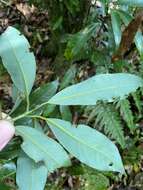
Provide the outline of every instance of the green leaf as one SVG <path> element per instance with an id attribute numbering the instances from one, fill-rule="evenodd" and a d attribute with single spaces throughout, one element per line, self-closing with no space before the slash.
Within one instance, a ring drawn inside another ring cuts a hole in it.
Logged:
<path id="1" fill-rule="evenodd" d="M 10 163 L 7 163 L 3 165 L 0 164 L 0 181 L 6 180 L 5 179 L 9 176 L 13 177 L 11 176 L 15 175 L 16 171 L 16 167 L 14 163 L 12 162 L 8 162 Z"/>
<path id="2" fill-rule="evenodd" d="M 43 112 L 43 116 L 45 117 L 49 117 L 55 110 L 56 109 L 56 105 L 52 104 L 47 104 L 49 105 L 45 106 L 45 108 Z"/>
<path id="3" fill-rule="evenodd" d="M 103 176 L 103 173 L 84 166 L 84 169 L 83 167 L 85 174 L 84 173 L 83 177 L 85 180 L 85 184 L 83 190 L 91 190 L 94 186 L 94 190 L 107 190 L 109 186 L 110 185 L 109 180 L 104 174 Z"/>
<path id="4" fill-rule="evenodd" d="M 121 31 L 121 20 L 119 16 L 116 11 L 112 10 L 111 13 L 111 17 L 112 25 L 114 36 L 116 47 L 118 47 L 120 43 L 121 39 L 122 32 Z"/>
<path id="5" fill-rule="evenodd" d="M 77 33 L 72 35 L 69 40 L 67 44 L 66 51 L 65 49 L 65 54 L 64 54 L 67 60 L 70 60 L 76 57 L 86 45 L 86 44 L 88 41 L 96 31 L 99 27 L 99 23 L 93 23 L 95 24 L 90 24 L 90 25 L 86 27 L 82 30 Z"/>
<path id="6" fill-rule="evenodd" d="M 48 173 L 46 166 L 42 162 L 40 163 L 36 163 L 30 158 L 25 154 L 23 152 L 18 159 L 17 162 L 17 166 L 16 181 L 18 186 L 20 190 L 43 190 L 45 185 Z"/>
<path id="7" fill-rule="evenodd" d="M 33 109 L 46 102 L 48 102 L 49 99 L 56 93 L 58 86 L 58 81 L 54 81 L 43 85 L 38 88 L 33 92 L 31 93 L 29 98 L 30 100 L 30 110 Z M 19 116 L 19 114 L 24 112 L 26 108 L 26 102 L 23 101 L 18 108 L 17 108 L 12 116 L 14 116 L 18 114 Z"/>
<path id="8" fill-rule="evenodd" d="M 60 112 L 62 117 L 62 119 L 69 121 L 72 121 L 72 114 L 70 108 L 67 106 L 62 106 L 61 104 L 60 108 Z"/>
<path id="9" fill-rule="evenodd" d="M 119 0 L 118 3 L 121 4 L 125 5 L 134 6 L 143 7 L 143 1 L 141 0 Z"/>
<path id="10" fill-rule="evenodd" d="M 134 40 L 137 48 L 139 52 L 141 57 L 143 58 L 143 45 L 142 47 L 143 40 L 143 36 L 141 31 L 139 29 L 135 36 L 135 39 Z M 129 14 L 123 11 L 119 10 L 117 11 L 122 20 L 127 27 L 128 25 L 132 20 L 134 18 Z"/>
<path id="11" fill-rule="evenodd" d="M 51 82 L 43 85 L 38 88 L 31 94 L 30 99 L 30 107 L 31 109 L 36 107 L 37 106 L 42 104 L 46 102 L 56 93 L 59 83 L 57 80 L 52 82 Z"/>
<path id="12" fill-rule="evenodd" d="M 142 59 L 143 59 L 143 44 L 142 46 L 143 42 L 143 36 L 141 30 L 139 30 L 136 35 L 135 38 L 135 43 L 138 50 Z"/>
<path id="13" fill-rule="evenodd" d="M 65 74 L 60 84 L 60 90 L 66 87 L 70 84 L 72 84 L 70 83 L 74 80 L 76 72 L 76 66 L 74 65 L 72 65 Z"/>
<path id="14" fill-rule="evenodd" d="M 78 84 L 70 86 L 56 94 L 55 96 L 50 99 L 48 103 L 52 104 L 65 105 L 95 105 L 98 100 L 106 100 L 110 102 L 114 102 L 114 98 L 120 97 L 121 99 L 125 97 L 125 95 L 127 95 L 143 85 L 143 80 L 137 76 L 130 74 L 123 73 L 120 73 L 116 74 L 103 74 L 97 75 L 86 80 Z"/>
<path id="15" fill-rule="evenodd" d="M 11 190 L 11 187 L 6 185 L 5 184 L 0 182 L 0 189 L 3 190 Z"/>
<path id="16" fill-rule="evenodd" d="M 33 128 L 24 126 L 17 126 L 16 129 L 16 135 L 20 135 L 24 140 L 24 141 L 21 146 L 24 152 L 37 163 L 43 160 L 48 170 L 48 172 L 51 172 L 58 168 L 62 167 L 63 166 L 68 166 L 70 165 L 70 161 L 68 156 L 67 154 L 61 146 L 54 140 L 45 135 L 39 131 Z"/>
<path id="17" fill-rule="evenodd" d="M 124 173 L 124 169 L 123 166 L 118 150 L 114 144 L 105 136 L 96 130 L 89 127 L 85 125 L 78 125 L 77 128 L 74 126 L 69 122 L 62 120 L 49 118 L 51 119 L 47 119 L 47 122 L 51 130 L 52 130 L 56 137 L 59 141 L 68 151 L 82 162 L 88 165 L 89 166 L 99 170 L 110 171 L 117 171 L 123 173 Z"/>
<path id="18" fill-rule="evenodd" d="M 10 113 L 11 114 L 16 110 L 22 101 L 23 97 L 22 98 L 22 93 L 21 95 L 18 89 L 17 89 L 15 85 L 13 85 L 12 88 L 12 99 L 14 104 Z"/>
<path id="19" fill-rule="evenodd" d="M 0 55 L 2 59 L 3 63 L 5 67 L 9 73 L 15 85 L 22 94 L 27 97 L 29 94 L 31 90 L 35 79 L 36 69 L 36 65 L 34 55 L 29 51 L 30 46 L 26 38 L 22 35 L 21 35 L 19 31 L 12 27 L 8 27 L 6 31 L 1 35 L 0 36 L 0 44 L 1 46 L 0 51 Z"/>

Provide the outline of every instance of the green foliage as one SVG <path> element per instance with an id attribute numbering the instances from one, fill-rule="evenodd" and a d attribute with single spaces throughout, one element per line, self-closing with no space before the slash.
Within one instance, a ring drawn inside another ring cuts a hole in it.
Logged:
<path id="1" fill-rule="evenodd" d="M 8 163 L 1 165 L 0 166 L 0 180 L 1 182 L 4 181 L 7 176 L 11 176 L 10 177 L 14 176 L 16 172 L 16 168 L 15 164 L 11 162 L 12 163 Z"/>
<path id="2" fill-rule="evenodd" d="M 94 171 L 90 168 L 84 167 L 84 172 L 85 172 L 84 176 L 85 180 L 85 184 L 82 190 L 91 190 L 94 186 L 94 190 L 107 190 L 107 189 L 109 185 L 109 180 L 106 176 L 101 173 L 100 173 L 95 170 Z"/>
<path id="3" fill-rule="evenodd" d="M 4 184 L 5 183 L 0 183 L 0 189 L 3 190 L 10 190 L 11 188 L 11 187 Z"/>
<path id="4" fill-rule="evenodd" d="M 100 25 L 97 23 L 93 23 L 95 24 L 92 24 L 86 27 L 81 31 L 71 36 L 67 44 L 66 51 L 65 49 L 65 54 L 64 54 L 67 60 L 73 60 L 74 58 L 78 59 L 77 55 L 78 57 L 80 54 L 82 58 L 84 52 L 85 54 L 86 52 L 87 47 L 87 43 L 91 38 L 94 34 L 95 33 L 96 33 L 99 28 Z"/>
<path id="5" fill-rule="evenodd" d="M 20 92 L 26 97 L 29 95 L 31 90 L 33 86 L 34 80 L 35 82 L 36 66 L 35 59 L 33 53 L 30 53 L 30 49 L 29 51 L 30 46 L 26 38 L 22 35 L 20 35 L 20 32 L 14 28 L 12 27 L 8 27 L 6 31 L 0 36 L 0 43 L 2 48 L 0 50 L 0 55 L 2 59 L 3 63 L 5 67 L 9 73 L 15 85 Z"/>
<path id="6" fill-rule="evenodd" d="M 49 104 L 68 105 L 95 105 L 98 100 L 106 100 L 110 102 L 114 101 L 114 98 L 120 97 L 121 99 L 123 98 L 130 93 L 134 91 L 138 88 L 142 86 L 142 79 L 136 76 L 130 74 L 124 73 L 119 73 L 117 74 L 103 74 L 92 77 L 89 79 L 78 84 L 74 85 L 71 86 L 63 90 L 57 94 L 48 101 Z"/>
<path id="7" fill-rule="evenodd" d="M 107 135 L 111 138 L 117 141 L 122 147 L 122 148 L 125 147 L 125 139 L 124 137 L 122 125 L 120 117 L 118 113 L 115 109 L 113 105 L 109 105 L 104 103 L 98 103 L 93 111 L 96 118 L 96 124 L 100 130 L 103 128 L 106 135 Z M 91 114 L 93 114 L 92 112 Z"/>
<path id="8" fill-rule="evenodd" d="M 36 89 L 30 94 L 29 99 L 29 108 L 32 109 L 38 108 L 41 104 L 45 104 L 56 92 L 58 87 L 58 81 L 53 81 L 53 82 L 42 85 L 38 88 Z M 16 107 L 18 108 L 12 111 L 15 112 L 11 115 L 14 116 L 19 115 L 19 114 L 24 112 L 26 108 L 26 102 L 24 101 L 22 101 L 18 107 Z"/>
<path id="9" fill-rule="evenodd" d="M 76 65 L 72 65 L 67 71 L 61 81 L 60 86 L 60 90 L 68 86 L 70 86 L 68 85 L 73 83 L 71 82 L 75 82 L 74 81 L 76 73 Z"/>
<path id="10" fill-rule="evenodd" d="M 37 130 L 33 128 L 21 126 L 17 126 L 16 129 L 16 135 L 20 135 L 23 139 L 24 141 L 22 145 L 21 146 L 23 151 L 32 159 L 37 163 L 40 162 L 44 162 L 47 168 L 48 172 L 51 172 L 60 167 L 65 166 L 69 166 L 70 164 L 69 158 L 68 156 L 62 147 L 54 140 L 48 137 L 42 133 Z"/>
<path id="11" fill-rule="evenodd" d="M 17 184 L 20 190 L 30 189 L 33 190 L 43 190 L 46 183 L 47 174 L 48 172 L 46 167 L 42 162 L 36 163 L 25 154 L 23 153 L 22 152 L 17 161 L 17 180 L 16 178 Z"/>
<path id="12" fill-rule="evenodd" d="M 118 101 L 117 106 L 118 109 L 119 107 L 120 111 L 120 112 L 124 120 L 127 124 L 128 128 L 132 131 L 135 129 L 135 125 L 133 119 L 133 114 L 131 110 L 130 102 L 126 99 Z"/>
<path id="13" fill-rule="evenodd" d="M 113 171 L 117 171 L 123 173 L 124 173 L 124 169 L 117 149 L 113 143 L 103 135 L 94 129 L 91 128 L 85 125 L 79 125 L 75 127 L 70 124 L 70 123 L 63 120 L 55 119 L 47 119 L 47 122 L 56 137 L 59 141 L 70 153 L 76 157 L 82 162 L 94 168 L 101 170 L 108 171 L 112 170 Z M 109 149 L 110 151 L 110 157 L 109 154 Z"/>
<path id="14" fill-rule="evenodd" d="M 62 119 L 70 121 L 72 121 L 72 115 L 69 107 L 67 106 L 60 106 L 60 111 L 62 118 Z"/>
<path id="15" fill-rule="evenodd" d="M 127 27 L 128 25 L 132 20 L 133 19 L 132 15 L 131 15 L 126 12 L 122 10 L 119 10 L 115 12 L 119 15 L 121 21 L 119 22 L 123 22 Z M 142 46 L 143 38 L 141 31 L 139 30 L 136 34 L 134 39 L 135 43 L 136 46 L 142 58 L 143 54 L 143 50 Z M 120 30 L 119 27 L 118 30 Z"/>
<path id="16" fill-rule="evenodd" d="M 138 91 L 133 93 L 132 92 L 132 96 L 134 100 L 136 106 L 140 114 L 142 111 L 142 107 L 141 98 L 139 92 Z"/>
<path id="17" fill-rule="evenodd" d="M 119 16 L 117 12 L 115 11 L 117 10 L 112 10 L 111 13 L 111 18 L 113 30 L 115 41 L 116 46 L 118 47 L 120 43 L 121 39 L 122 32 L 121 31 L 121 21 Z"/>
<path id="18" fill-rule="evenodd" d="M 127 126 L 130 130 L 127 135 L 136 131 L 136 123 L 142 116 L 142 107 L 140 91 L 135 92 L 138 88 L 143 86 L 142 74 L 143 42 L 143 37 L 140 28 L 136 33 L 135 37 L 131 43 L 136 45 L 135 50 L 131 48 L 122 56 L 123 60 L 119 59 L 117 65 L 112 59 L 120 46 L 122 34 L 124 30 L 134 18 L 138 9 L 135 7 L 143 7 L 142 0 L 112 1 L 98 1 L 99 5 L 89 1 L 69 0 L 65 0 L 61 1 L 57 0 L 42 1 L 38 0 L 30 0 L 30 2 L 47 9 L 50 19 L 50 36 L 47 50 L 52 52 L 56 60 L 60 57 L 66 62 L 68 69 L 60 84 L 56 81 L 51 82 L 43 85 L 31 92 L 34 83 L 36 70 L 35 63 L 35 59 L 33 53 L 29 51 L 30 46 L 25 37 L 19 33 L 19 31 L 12 27 L 8 27 L 6 31 L 0 36 L 0 55 L 4 66 L 10 75 L 13 83 L 12 98 L 15 104 L 10 114 L 16 126 L 16 134 L 22 138 L 15 137 L 6 148 L 0 154 L 1 162 L 6 160 L 10 161 L 17 160 L 16 180 L 18 187 L 22 190 L 30 188 L 40 190 L 44 189 L 47 176 L 52 172 L 61 167 L 70 165 L 70 161 L 68 153 L 87 165 L 95 169 L 103 171 L 114 171 L 124 173 L 124 169 L 119 152 L 115 144 L 106 137 L 100 132 L 84 124 L 73 125 L 72 115 L 70 105 L 95 105 L 88 108 L 88 120 L 92 125 L 95 121 L 95 126 L 109 137 L 114 140 L 124 148 L 128 148 L 125 139 L 126 131 L 123 127 Z M 93 185 L 98 190 L 106 190 L 109 185 L 109 180 L 102 173 L 96 172 L 92 174 L 87 170 L 84 178 L 87 183 L 84 190 L 93 189 Z M 95 76 L 75 85 L 76 72 L 78 75 L 78 81 L 82 78 L 89 76 L 90 72 L 85 76 L 77 72 L 81 67 L 82 60 L 85 67 L 85 59 Z M 133 152 L 130 149 L 124 157 L 129 160 L 129 156 L 133 156 L 133 161 L 139 158 L 139 150 L 134 148 Z M 1 65 L 0 74 L 6 72 Z M 3 181 L 0 185 L 0 189 L 5 188 Z M 55 96 L 58 86 L 60 91 Z M 3 169 L 3 165 L 0 172 L 5 173 Z M 6 175 L 12 175 L 9 170 Z M 127 97 L 131 92 L 131 96 L 128 100 Z M 53 189 L 47 185 L 47 189 Z M 58 118 L 60 119 L 52 119 L 51 117 Z M 22 148 L 23 153 L 19 154 Z M 133 56 L 135 52 L 138 56 Z M 38 120 L 44 120 L 40 123 Z M 60 105 L 58 108 L 55 104 Z M 78 60 L 78 68 L 76 65 Z M 115 73 L 118 71 L 123 73 Z"/>
<path id="19" fill-rule="evenodd" d="M 12 120 L 16 121 L 25 117 L 45 120 L 59 141 L 67 150 L 70 153 L 84 163 L 99 170 L 106 171 L 116 171 L 124 173 L 124 170 L 121 158 L 117 148 L 110 140 L 96 130 L 84 125 L 78 125 L 77 128 L 70 123 L 64 120 L 47 118 L 40 116 L 45 108 L 49 104 L 60 104 L 60 111 L 64 119 L 71 120 L 71 116 L 69 108 L 62 105 L 95 105 L 98 100 L 105 100 L 112 102 L 116 97 L 123 98 L 130 93 L 135 91 L 137 88 L 142 86 L 142 79 L 134 75 L 125 73 L 120 73 L 118 74 L 103 74 L 95 76 L 78 84 L 66 88 L 54 96 L 58 86 L 57 81 L 45 85 L 37 89 L 28 97 L 28 101 L 22 101 L 16 110 L 19 115 Z M 43 175 L 42 179 L 36 186 L 45 185 L 45 180 L 48 174 L 58 168 L 64 166 L 69 166 L 70 162 L 69 157 L 60 144 L 59 144 L 54 140 L 44 134 L 42 130 L 33 125 L 35 128 L 21 125 L 16 127 L 16 135 L 21 136 L 23 140 L 21 147 L 26 154 L 25 157 L 21 156 L 18 158 L 17 181 L 18 186 L 22 189 L 27 188 L 25 185 L 32 185 L 32 188 L 35 188 L 35 183 L 32 182 L 32 176 L 30 180 L 24 174 L 25 172 L 21 173 L 22 167 L 31 173 L 37 179 L 42 171 Z M 109 128 L 112 128 L 112 133 L 106 128 L 111 137 L 115 137 L 120 144 L 124 146 L 124 140 L 122 131 L 120 127 L 120 122 L 115 113 L 115 119 L 111 120 L 114 115 L 102 115 L 102 114 L 111 112 L 103 110 L 102 111 L 98 110 L 100 118 L 105 126 L 104 116 L 108 122 Z M 75 74 L 75 70 L 74 66 L 72 72 L 68 71 L 62 83 L 61 89 L 69 84 Z M 16 86 L 18 81 L 14 80 L 15 90 L 13 94 L 13 100 L 17 101 L 19 86 Z M 29 69 L 24 71 L 29 74 Z M 28 182 L 23 183 L 22 180 L 23 179 Z M 18 72 L 17 76 L 22 75 Z M 109 148 L 111 152 L 109 157 Z M 68 81 L 64 82 L 68 77 Z M 28 110 L 24 108 L 28 106 Z M 12 78 L 13 73 L 10 73 Z M 28 83 L 29 78 L 26 78 Z M 19 122 L 24 124 L 24 121 Z M 32 121 L 27 120 L 28 123 Z M 40 163 L 43 165 L 36 165 Z M 23 44 L 23 41 L 19 41 Z"/>
<path id="20" fill-rule="evenodd" d="M 130 6 L 134 6 L 143 7 L 143 3 L 142 0 L 129 0 L 123 1 L 125 0 L 119 0 L 119 4 L 129 5 Z"/>

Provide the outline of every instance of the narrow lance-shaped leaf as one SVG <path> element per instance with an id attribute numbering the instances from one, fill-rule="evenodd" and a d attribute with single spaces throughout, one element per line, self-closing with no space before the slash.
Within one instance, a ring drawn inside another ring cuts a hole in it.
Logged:
<path id="1" fill-rule="evenodd" d="M 22 152 L 17 161 L 17 167 L 16 178 L 17 184 L 20 190 L 43 190 L 45 185 L 48 173 L 46 166 L 42 162 L 40 163 L 36 163 L 24 153 L 23 154 Z"/>
<path id="2" fill-rule="evenodd" d="M 35 59 L 33 53 L 29 51 L 30 46 L 26 38 L 22 35 L 20 33 L 18 30 L 12 27 L 8 27 L 6 31 L 1 35 L 0 36 L 0 55 L 2 59 L 2 61 L 5 67 L 9 73 L 15 85 L 22 94 L 27 97 L 29 94 L 31 90 L 35 79 L 36 67 Z"/>
<path id="3" fill-rule="evenodd" d="M 86 80 L 78 84 L 70 86 L 63 90 L 58 93 L 47 102 L 51 104 L 66 105 L 95 105 L 98 100 L 105 100 L 111 102 L 116 98 L 123 98 L 127 95 L 143 85 L 143 80 L 137 76 L 130 74 L 123 73 L 120 73 L 116 74 L 105 74 L 97 75 Z"/>
<path id="4" fill-rule="evenodd" d="M 37 163 L 41 161 L 43 161 L 45 164 L 48 170 L 48 172 L 51 172 L 58 168 L 63 167 L 61 166 L 66 166 L 70 165 L 70 161 L 68 156 L 67 154 L 61 146 L 54 140 L 48 137 L 41 132 L 33 128 L 24 126 L 17 126 L 16 129 L 16 134 L 21 136 L 24 140 L 24 141 L 21 146 L 24 152 Z"/>
<path id="5" fill-rule="evenodd" d="M 114 36 L 116 46 L 118 47 L 120 43 L 121 39 L 121 33 L 122 35 L 121 28 L 121 20 L 119 16 L 116 11 L 112 10 L 111 13 L 111 17 L 112 25 Z"/>
<path id="6" fill-rule="evenodd" d="M 52 130 L 56 137 L 59 141 L 68 151 L 82 162 L 94 168 L 99 170 L 110 171 L 117 171 L 123 173 L 124 173 L 124 169 L 123 166 L 118 150 L 114 144 L 105 136 L 96 130 L 89 127 L 85 125 L 78 125 L 76 129 L 71 123 L 63 120 L 49 118 L 51 119 L 47 119 L 47 122 L 51 130 Z"/>

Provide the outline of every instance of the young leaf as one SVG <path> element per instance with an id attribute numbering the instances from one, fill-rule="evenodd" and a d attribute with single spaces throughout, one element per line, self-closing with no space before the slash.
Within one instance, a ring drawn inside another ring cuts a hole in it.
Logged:
<path id="1" fill-rule="evenodd" d="M 120 97 L 121 99 L 125 97 L 125 95 L 127 95 L 143 85 L 143 80 L 137 76 L 130 74 L 123 73 L 119 73 L 117 74 L 101 74 L 90 78 L 78 84 L 70 86 L 56 94 L 55 96 L 50 99 L 48 103 L 52 104 L 65 105 L 95 105 L 98 100 L 106 100 L 110 102 L 112 102 L 115 98 Z"/>
<path id="2" fill-rule="evenodd" d="M 21 136 L 24 140 L 24 141 L 21 146 L 24 152 L 37 163 L 43 160 L 48 170 L 48 172 L 51 172 L 58 168 L 59 168 L 63 166 L 68 166 L 70 165 L 70 161 L 68 156 L 66 152 L 64 150 L 57 142 L 35 129 L 30 127 L 22 126 L 17 126 L 16 129 L 16 134 Z"/>
<path id="3" fill-rule="evenodd" d="M 20 33 L 18 30 L 12 27 L 8 27 L 6 31 L 1 35 L 0 36 L 0 42 L 1 46 L 0 51 L 0 55 L 2 59 L 3 63 L 5 67 L 9 73 L 15 85 L 21 93 L 25 95 L 26 98 L 29 94 L 31 90 L 35 79 L 36 69 L 36 65 L 34 55 L 29 51 L 30 46 L 26 38 L 22 35 Z"/>
<path id="4" fill-rule="evenodd" d="M 46 166 L 42 162 L 40 163 L 36 163 L 30 158 L 26 155 L 26 154 L 22 153 L 21 154 L 17 161 L 17 166 L 16 181 L 18 186 L 20 190 L 43 190 L 45 185 L 48 173 Z"/>
<path id="5" fill-rule="evenodd" d="M 105 136 L 96 130 L 89 127 L 85 125 L 78 125 L 76 129 L 71 123 L 63 120 L 49 118 L 51 119 L 47 119 L 47 122 L 51 130 L 52 130 L 56 137 L 59 141 L 68 151 L 82 162 L 88 165 L 89 166 L 99 170 L 108 171 L 117 171 L 123 173 L 124 173 L 124 169 L 123 166 L 118 150 L 114 144 Z"/>

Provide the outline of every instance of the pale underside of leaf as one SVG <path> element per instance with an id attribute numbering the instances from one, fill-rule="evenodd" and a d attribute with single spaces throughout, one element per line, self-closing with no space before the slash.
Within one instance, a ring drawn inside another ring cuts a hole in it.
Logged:
<path id="1" fill-rule="evenodd" d="M 46 136 L 42 133 L 37 130 L 30 127 L 21 126 L 17 126 L 16 129 L 16 134 L 21 136 L 24 140 L 23 144 L 21 146 L 24 152 L 37 163 L 41 161 L 43 161 L 45 164 L 49 172 L 53 172 L 54 170 L 63 166 L 68 166 L 70 165 L 70 161 L 68 155 L 64 150 L 57 142 L 50 138 Z"/>
<path id="2" fill-rule="evenodd" d="M 21 35 L 19 31 L 12 27 L 8 27 L 6 31 L 0 36 L 0 44 L 2 48 L 0 50 L 0 55 L 2 58 L 3 63 L 5 67 L 9 73 L 15 85 L 21 93 L 22 93 L 27 97 L 29 94 L 31 90 L 35 79 L 36 71 L 36 64 L 34 56 L 29 50 L 30 46 L 26 38 L 22 35 Z"/>
<path id="3" fill-rule="evenodd" d="M 110 171 L 117 171 L 123 173 L 124 169 L 122 163 L 118 150 L 114 144 L 105 136 L 94 129 L 91 128 L 85 125 L 78 125 L 77 128 L 70 123 L 66 121 L 58 119 L 47 119 L 47 122 L 49 126 L 59 141 L 68 151 L 82 162 L 90 166 L 91 167 L 101 170 Z"/>
<path id="4" fill-rule="evenodd" d="M 48 174 L 48 172 L 46 167 L 43 162 L 39 163 L 36 163 L 24 153 L 21 153 L 17 161 L 17 165 L 16 180 L 18 186 L 20 190 L 43 190 L 45 185 Z"/>
<path id="5" fill-rule="evenodd" d="M 121 99 L 125 97 L 127 95 L 143 85 L 143 80 L 137 76 L 131 74 L 123 73 L 119 73 L 115 74 L 102 74 L 94 76 L 89 79 L 75 85 L 66 88 L 58 93 L 47 102 L 51 104 L 66 105 L 95 105 L 98 100 L 103 100 L 111 102 L 115 100 L 114 99 L 119 97 Z"/>

